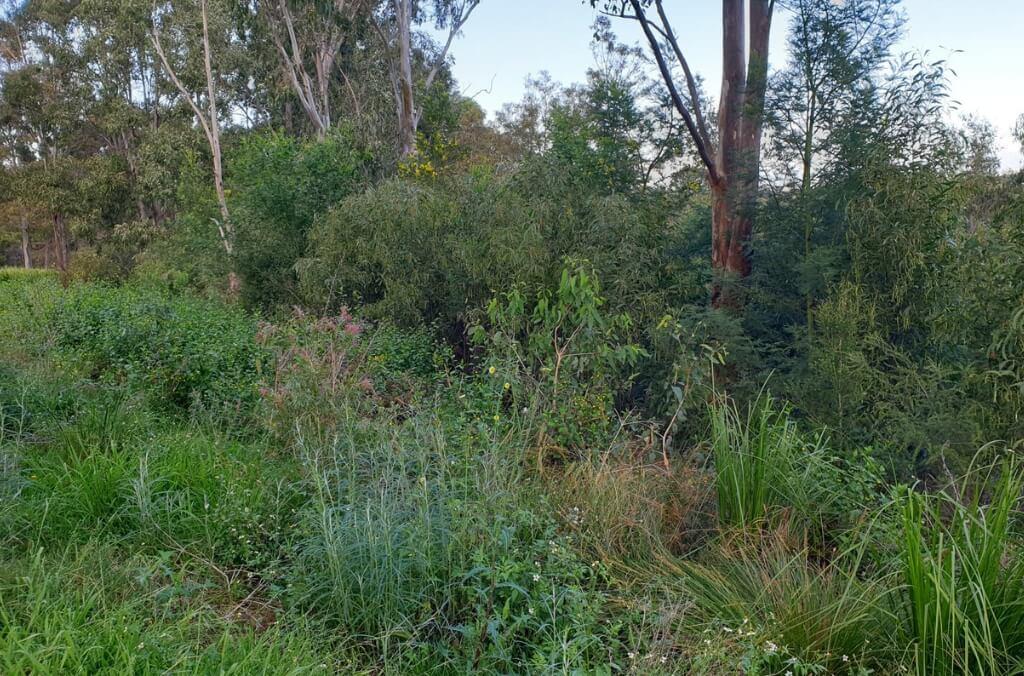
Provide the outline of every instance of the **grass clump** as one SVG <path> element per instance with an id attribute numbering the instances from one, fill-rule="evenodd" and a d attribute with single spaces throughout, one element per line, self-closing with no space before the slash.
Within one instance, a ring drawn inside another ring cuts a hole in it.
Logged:
<path id="1" fill-rule="evenodd" d="M 1021 556 L 1020 535 L 1014 525 L 1024 481 L 1020 463 L 1008 461 L 999 466 L 995 482 L 966 483 L 963 487 L 971 497 L 964 500 L 945 492 L 935 495 L 908 494 L 903 507 L 903 531 L 902 574 L 905 587 L 904 604 L 908 640 L 912 641 L 915 668 L 918 674 L 1019 673 L 1024 667 L 1024 560 Z M 993 485 L 990 501 L 981 503 L 985 485 Z"/>

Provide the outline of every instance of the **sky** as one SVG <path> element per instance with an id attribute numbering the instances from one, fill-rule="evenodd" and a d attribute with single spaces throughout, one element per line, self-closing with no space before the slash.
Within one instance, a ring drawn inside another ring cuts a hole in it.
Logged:
<path id="1" fill-rule="evenodd" d="M 950 91 L 962 114 L 975 114 L 988 119 L 998 130 L 999 156 L 1004 170 L 1024 167 L 1024 157 L 1009 133 L 1018 115 L 1024 113 L 1024 0 L 904 0 L 903 7 L 909 21 L 899 51 L 928 51 L 932 57 L 946 59 L 954 72 Z M 526 76 L 546 70 L 562 84 L 582 81 L 591 62 L 590 42 L 595 11 L 584 0 L 483 0 L 452 47 L 453 69 L 461 90 L 474 98 L 491 114 L 505 103 L 519 100 L 524 92 Z M 721 70 L 721 4 L 716 0 L 666 0 L 667 10 L 690 66 L 706 78 L 709 92 L 716 93 Z M 785 61 L 784 33 L 789 18 L 783 9 L 774 19 L 770 61 L 779 66 Z M 617 20 L 613 25 L 622 40 L 639 43 L 643 37 L 634 22 Z"/>

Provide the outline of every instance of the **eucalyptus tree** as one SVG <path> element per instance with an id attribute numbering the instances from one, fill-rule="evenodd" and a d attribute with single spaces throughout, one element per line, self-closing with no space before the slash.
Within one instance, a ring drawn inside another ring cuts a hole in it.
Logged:
<path id="1" fill-rule="evenodd" d="M 279 57 L 281 67 L 288 83 L 313 127 L 318 138 L 322 140 L 337 121 L 332 103 L 334 87 L 340 83 L 349 97 L 357 115 L 361 112 L 360 99 L 347 71 L 347 65 L 340 62 L 342 58 L 361 48 L 357 43 L 373 8 L 371 0 L 260 0 L 261 12 L 270 29 L 270 35 Z"/>
<path id="2" fill-rule="evenodd" d="M 748 276 L 751 270 L 750 243 L 758 191 L 770 30 L 775 4 L 774 0 L 722 0 L 723 68 L 717 119 L 717 134 L 713 137 L 703 113 L 697 79 L 693 75 L 662 0 L 590 0 L 591 5 L 601 8 L 607 15 L 635 21 L 640 25 L 674 107 L 682 118 L 687 133 L 703 165 L 712 196 L 712 242 L 711 261 L 716 277 L 711 299 L 714 306 L 738 308 L 743 302 L 727 281 Z"/>
<path id="3" fill-rule="evenodd" d="M 390 56 L 389 71 L 394 97 L 399 139 L 398 139 L 399 154 L 403 157 L 415 152 L 417 131 L 423 115 L 422 97 L 428 93 L 443 69 L 455 38 L 461 31 L 481 0 L 432 0 L 429 4 L 424 0 L 385 0 L 378 10 L 374 25 L 383 45 L 387 45 Z M 446 30 L 446 40 L 434 54 L 422 60 L 425 70 L 421 86 L 417 88 L 414 76 L 416 69 L 413 38 L 414 25 L 431 20 L 437 30 Z"/>
<path id="4" fill-rule="evenodd" d="M 770 142 L 768 150 L 775 179 L 785 181 L 805 192 L 815 183 L 817 169 L 828 172 L 835 162 L 840 135 L 834 133 L 859 100 L 859 93 L 867 88 L 892 56 L 892 48 L 901 35 L 905 19 L 899 8 L 899 0 L 793 0 L 786 5 L 792 16 L 787 40 L 788 56 L 786 64 L 771 77 L 767 102 Z"/>
<path id="5" fill-rule="evenodd" d="M 770 78 L 766 104 L 768 135 L 766 147 L 766 174 L 774 191 L 788 190 L 789 221 L 802 230 L 802 261 L 797 279 L 803 290 L 807 328 L 812 330 L 814 295 L 823 290 L 827 277 L 821 272 L 832 254 L 827 246 L 815 252 L 815 225 L 824 220 L 818 194 L 811 195 L 812 188 L 834 182 L 849 166 L 840 160 L 844 144 L 850 140 L 846 126 L 857 117 L 856 108 L 872 109 L 869 103 L 879 75 L 891 58 L 893 46 L 900 37 L 905 20 L 899 9 L 899 0 L 793 0 L 786 5 L 791 15 L 787 44 L 787 62 Z"/>
<path id="6" fill-rule="evenodd" d="M 206 138 L 211 155 L 213 180 L 221 218 L 216 224 L 221 244 L 229 256 L 233 249 L 233 232 L 224 184 L 223 156 L 221 138 L 221 113 L 219 109 L 221 78 L 213 66 L 215 50 L 220 55 L 228 51 L 232 45 L 230 25 L 225 4 L 216 0 L 199 0 L 198 9 L 191 3 L 180 3 L 170 0 L 162 5 L 153 5 L 150 40 L 167 76 L 180 97 L 191 109 Z"/>

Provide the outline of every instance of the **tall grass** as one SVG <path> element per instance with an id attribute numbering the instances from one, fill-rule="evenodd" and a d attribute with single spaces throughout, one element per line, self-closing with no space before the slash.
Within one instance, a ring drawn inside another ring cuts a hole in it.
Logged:
<path id="1" fill-rule="evenodd" d="M 948 493 L 928 496 L 914 493 L 908 494 L 903 513 L 903 571 L 906 594 L 904 608 L 918 674 L 1007 674 L 1024 672 L 1024 560 L 1021 556 L 1019 538 L 1013 533 L 1012 522 L 1024 483 L 1020 463 L 1008 462 L 1001 466 L 988 505 L 981 502 L 986 481 L 964 486 L 971 496 L 966 502 Z"/>
<path id="2" fill-rule="evenodd" d="M 774 411 L 770 398 L 763 396 L 749 408 L 746 416 L 742 415 L 733 401 L 723 397 L 710 408 L 712 451 L 715 469 L 718 518 L 721 525 L 747 527 L 764 519 L 771 500 L 772 482 L 780 465 L 786 462 L 800 443 L 794 426 L 783 411 Z"/>
<path id="3" fill-rule="evenodd" d="M 668 590 L 676 589 L 692 601 L 693 607 L 683 622 L 685 631 L 714 636 L 717 641 L 745 641 L 758 653 L 765 673 L 782 673 L 787 664 L 817 669 L 829 673 L 841 672 L 853 666 L 875 668 L 887 662 L 893 654 L 890 640 L 895 618 L 887 601 L 890 580 L 882 578 L 863 579 L 857 574 L 864 548 L 850 547 L 828 562 L 817 561 L 799 534 L 789 531 L 784 524 L 776 530 L 731 532 L 712 544 L 698 561 L 666 562 L 663 573 L 669 573 Z"/>

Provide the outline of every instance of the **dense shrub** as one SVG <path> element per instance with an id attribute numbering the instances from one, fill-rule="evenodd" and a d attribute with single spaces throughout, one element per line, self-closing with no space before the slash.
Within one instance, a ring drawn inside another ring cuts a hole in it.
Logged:
<path id="1" fill-rule="evenodd" d="M 68 360 L 84 369 L 90 377 L 123 384 L 146 391 L 161 405 L 184 411 L 195 405 L 205 408 L 245 411 L 255 399 L 257 370 L 260 352 L 254 341 L 255 320 L 245 313 L 216 302 L 185 296 L 172 297 L 157 291 L 121 289 L 95 285 L 82 285 L 71 288 L 54 308 L 51 321 L 56 343 L 65 352 Z"/>
<path id="2" fill-rule="evenodd" d="M 480 169 L 461 175 L 424 180 L 394 179 L 343 201 L 312 228 L 309 258 L 301 263 L 307 302 L 318 307 L 331 301 L 364 304 L 372 317 L 388 318 L 405 326 L 438 322 L 445 331 L 461 326 L 468 312 L 484 305 L 493 294 L 522 284 L 529 292 L 557 286 L 564 257 L 588 260 L 602 280 L 611 309 L 618 312 L 628 309 L 639 316 L 659 317 L 665 306 L 704 297 L 700 280 L 685 274 L 677 275 L 684 263 L 683 227 L 669 218 L 658 201 L 641 205 L 617 195 L 581 194 L 569 178 L 549 167 L 506 175 Z"/>
<path id="3" fill-rule="evenodd" d="M 473 336 L 476 342 L 489 348 L 491 363 L 487 373 L 502 380 L 509 408 L 539 416 L 541 424 L 537 441 L 539 458 L 546 446 L 559 455 L 570 449 L 577 451 L 603 446 L 613 431 L 614 395 L 628 389 L 634 365 L 646 353 L 627 339 L 631 321 L 628 314 L 608 314 L 599 282 L 584 266 L 564 268 L 555 292 L 544 290 L 534 296 L 525 294 L 517 288 L 492 299 L 488 305 L 486 321 L 490 331 L 479 325 L 474 327 Z"/>
<path id="4" fill-rule="evenodd" d="M 501 178 L 480 174 L 442 182 L 389 181 L 342 202 L 314 227 L 309 260 L 304 262 L 304 280 L 308 301 L 319 306 L 333 299 L 360 302 L 372 318 L 388 318 L 406 327 L 438 320 L 453 327 L 468 310 L 484 303 L 493 289 L 506 288 L 516 281 L 538 283 L 547 271 L 550 255 L 536 226 L 531 228 L 529 210 Z"/>
<path id="5" fill-rule="evenodd" d="M 232 217 L 236 231 L 234 258 L 236 271 L 243 279 L 242 294 L 247 305 L 268 308 L 281 304 L 293 304 L 298 300 L 294 265 L 306 251 L 308 230 L 316 217 L 325 212 L 364 183 L 372 171 L 372 159 L 366 151 L 358 149 L 350 135 L 342 131 L 336 131 L 322 142 L 303 141 L 281 134 L 249 137 L 231 158 Z"/>

